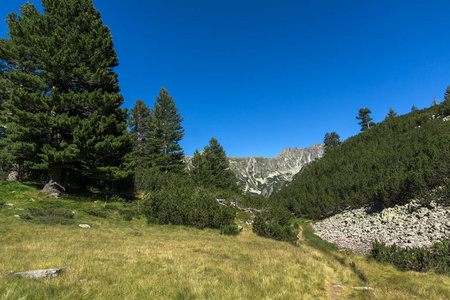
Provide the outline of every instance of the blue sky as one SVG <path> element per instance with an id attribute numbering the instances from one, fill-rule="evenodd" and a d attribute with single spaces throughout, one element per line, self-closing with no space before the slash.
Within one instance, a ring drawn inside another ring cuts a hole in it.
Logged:
<path id="1" fill-rule="evenodd" d="M 450 1 L 384 0 L 306 0 L 302 1 L 270 0 L 189 0 L 94 0 L 94 4 L 101 13 L 104 22 L 111 30 L 120 64 L 116 70 L 125 100 L 124 107 L 131 108 L 138 98 L 152 107 L 160 88 L 165 87 L 173 97 L 184 120 L 185 136 L 181 143 L 186 155 L 192 155 L 195 149 L 202 150 L 212 136 L 217 138 L 229 156 L 259 156 L 274 157 L 286 147 L 305 147 L 322 142 L 325 133 L 335 131 L 344 139 L 359 133 L 360 128 L 356 119 L 360 107 L 371 108 L 374 121 L 382 121 L 391 107 L 400 114 L 408 113 L 413 105 L 422 108 L 429 106 L 434 97 L 442 101 L 445 90 L 450 83 L 450 25 L 449 21 Z M 25 0 L 7 0 L 0 3 L 0 18 L 5 19 L 9 12 L 17 12 Z M 5 37 L 6 23 L 0 23 L 0 36 Z M 29 0 L 39 7 L 40 1 Z"/>

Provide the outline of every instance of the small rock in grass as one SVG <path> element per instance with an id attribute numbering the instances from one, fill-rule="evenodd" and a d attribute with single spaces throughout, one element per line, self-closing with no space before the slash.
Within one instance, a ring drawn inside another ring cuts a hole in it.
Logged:
<path id="1" fill-rule="evenodd" d="M 14 217 L 20 218 L 20 215 L 14 215 Z"/>
<path id="2" fill-rule="evenodd" d="M 14 206 L 14 204 L 12 203 L 6 203 L 3 205 L 8 206 Z"/>
<path id="3" fill-rule="evenodd" d="M 91 226 L 87 224 L 79 224 L 79 227 L 84 228 L 91 228 Z"/>
<path id="4" fill-rule="evenodd" d="M 34 270 L 23 272 L 14 272 L 13 274 L 17 276 L 26 278 L 31 279 L 51 278 L 56 277 L 61 273 L 63 269 L 62 268 L 58 268 L 56 269 L 52 269 Z"/>

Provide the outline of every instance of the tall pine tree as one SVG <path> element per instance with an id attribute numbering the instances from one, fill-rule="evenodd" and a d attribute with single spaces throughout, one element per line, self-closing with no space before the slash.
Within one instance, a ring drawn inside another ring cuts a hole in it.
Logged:
<path id="1" fill-rule="evenodd" d="M 357 124 L 361 125 L 361 131 L 365 131 L 366 130 L 371 128 L 369 127 L 373 125 L 373 123 L 369 121 L 373 120 L 372 119 L 369 114 L 372 113 L 366 106 L 365 108 L 361 108 L 359 111 L 359 115 L 355 118 L 361 121 Z"/>
<path id="2" fill-rule="evenodd" d="M 229 189 L 237 191 L 238 189 L 236 176 L 230 168 L 226 153 L 218 141 L 214 137 L 210 140 L 208 145 L 204 147 L 204 151 L 201 153 L 196 150 L 192 161 L 191 176 L 196 183 L 208 187 L 215 187 L 225 189 Z"/>
<path id="3" fill-rule="evenodd" d="M 386 119 L 392 118 L 397 116 L 397 113 L 392 109 L 394 108 L 390 107 L 389 110 L 388 114 L 386 115 Z"/>
<path id="4" fill-rule="evenodd" d="M 182 139 L 184 135 L 184 130 L 181 125 L 183 119 L 179 113 L 172 96 L 163 88 L 161 88 L 155 102 L 149 117 L 148 125 L 148 133 L 146 139 L 146 147 L 149 152 L 151 169 L 156 169 L 166 173 L 171 172 L 179 172 L 184 170 L 185 166 L 183 159 L 184 153 L 179 143 Z"/>
<path id="5" fill-rule="evenodd" d="M 99 12 L 95 9 L 92 0 L 43 0 L 44 14 L 39 13 L 34 6 L 28 3 L 20 8 L 20 15 L 12 13 L 7 18 L 10 39 L 0 39 L 0 59 L 2 66 L 2 77 L 13 83 L 13 87 L 5 102 L 2 115 L 7 117 L 7 145 L 16 162 L 33 169 L 46 171 L 51 179 L 62 184 L 66 183 L 69 173 L 90 178 L 92 184 L 109 184 L 128 175 L 121 167 L 125 153 L 130 151 L 131 139 L 126 130 L 126 111 L 120 108 L 124 98 L 119 94 L 118 75 L 112 69 L 118 65 L 118 61 L 109 28 L 103 24 Z"/>
<path id="6" fill-rule="evenodd" d="M 340 136 L 335 132 L 331 132 L 331 134 L 327 132 L 325 135 L 324 140 L 324 146 L 325 152 L 327 152 L 332 149 L 340 145 L 341 143 Z"/>
<path id="7" fill-rule="evenodd" d="M 130 113 L 128 121 L 128 125 L 131 133 L 132 133 L 134 142 L 133 151 L 130 158 L 132 165 L 135 170 L 144 168 L 145 162 L 146 157 L 147 159 L 147 153 L 145 145 L 146 138 L 148 131 L 147 124 L 149 120 L 150 112 L 150 108 L 141 100 L 137 100 L 132 109 L 130 109 Z"/>

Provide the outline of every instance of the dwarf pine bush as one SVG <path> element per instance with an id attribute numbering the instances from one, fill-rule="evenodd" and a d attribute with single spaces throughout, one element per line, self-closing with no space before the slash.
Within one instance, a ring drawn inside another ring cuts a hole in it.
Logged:
<path id="1" fill-rule="evenodd" d="M 387 246 L 383 243 L 376 241 L 374 241 L 370 256 L 376 260 L 382 262 L 387 262 L 397 267 L 401 270 L 411 270 L 421 272 L 435 271 L 437 273 L 450 275 L 450 239 L 446 239 L 441 242 L 435 243 L 430 249 L 416 248 L 400 248 L 395 245 Z"/>

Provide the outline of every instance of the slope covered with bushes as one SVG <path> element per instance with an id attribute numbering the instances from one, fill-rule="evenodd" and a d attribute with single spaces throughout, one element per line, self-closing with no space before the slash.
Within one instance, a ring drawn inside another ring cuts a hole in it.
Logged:
<path id="1" fill-rule="evenodd" d="M 370 129 L 348 139 L 339 146 L 327 152 L 323 158 L 306 170 L 290 185 L 284 188 L 271 199 L 275 203 L 283 205 L 296 215 L 319 218 L 336 213 L 347 208 L 359 207 L 368 203 L 377 202 L 388 206 L 403 202 L 418 196 L 426 202 L 431 200 L 431 196 L 439 201 L 448 203 L 450 192 L 448 175 L 450 171 L 450 122 L 446 120 L 449 105 L 448 100 L 424 110 L 418 110 L 405 115 L 389 118 Z"/>

